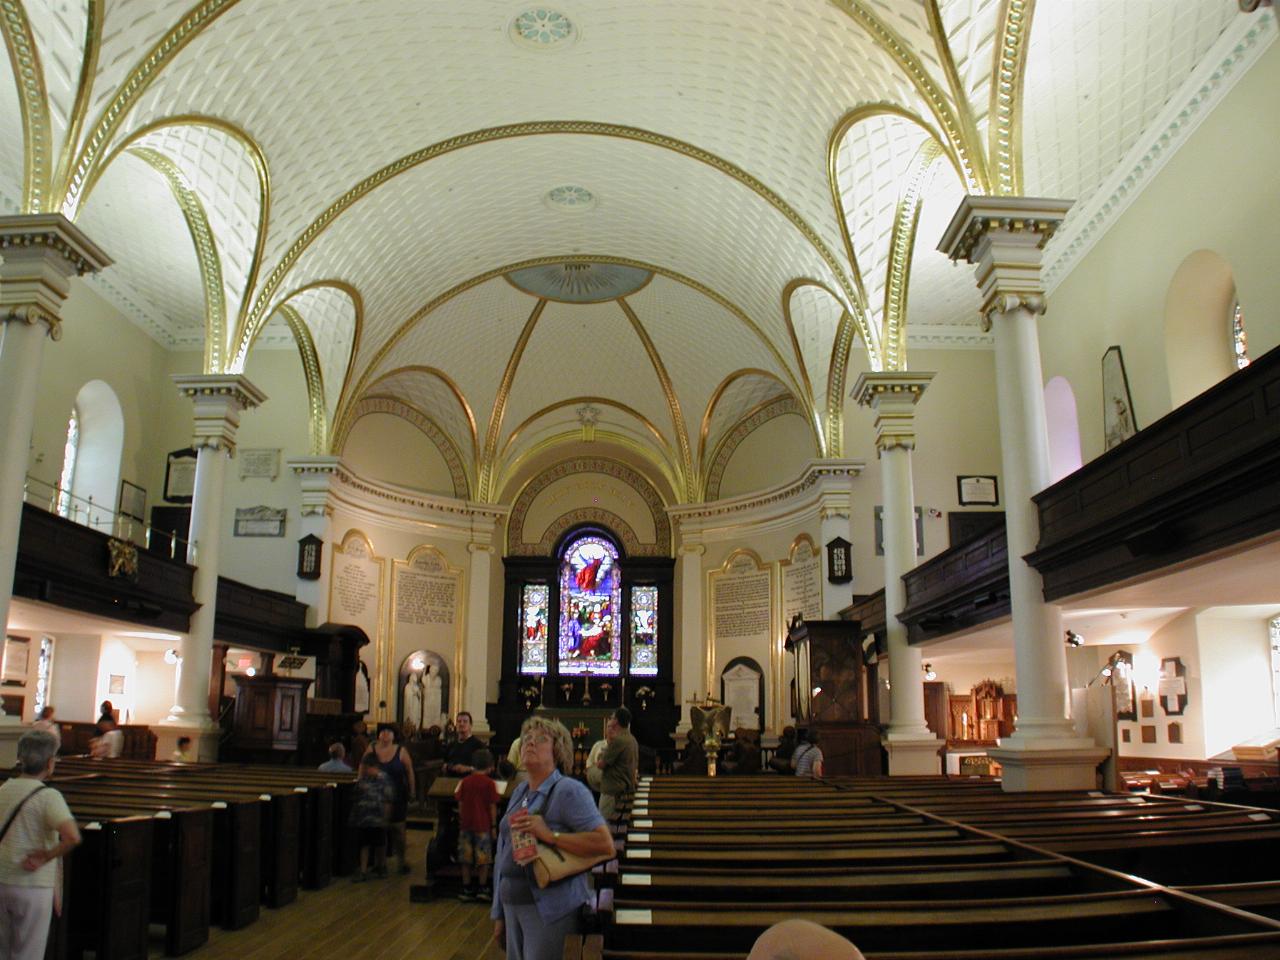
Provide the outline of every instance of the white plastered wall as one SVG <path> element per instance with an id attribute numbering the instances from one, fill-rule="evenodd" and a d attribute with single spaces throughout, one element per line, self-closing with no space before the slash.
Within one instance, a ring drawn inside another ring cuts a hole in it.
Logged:
<path id="1" fill-rule="evenodd" d="M 400 417 L 390 414 L 374 413 L 363 417 L 355 423 L 341 452 L 344 461 L 360 476 L 452 498 L 454 487 L 448 465 L 433 442 L 417 428 Z"/>
<path id="2" fill-rule="evenodd" d="M 728 461 L 720 484 L 719 497 L 724 499 L 773 487 L 793 480 L 800 465 L 818 456 L 812 430 L 800 415 L 788 414 L 768 421 L 756 429 L 740 443 Z"/>
<path id="3" fill-rule="evenodd" d="M 1274 253 L 1280 240 L 1280 183 L 1263 158 L 1280 156 L 1280 124 L 1275 123 L 1275 90 L 1280 87 L 1280 44 L 1274 44 L 1188 139 L 1079 264 L 1049 296 L 1048 312 L 1039 325 L 1044 378 L 1062 375 L 1070 382 L 1079 406 L 1081 439 L 1085 462 L 1104 451 L 1101 406 L 1101 356 L 1112 343 L 1122 347 L 1138 428 L 1146 427 L 1171 410 L 1172 402 L 1163 343 L 1167 293 L 1178 267 L 1196 250 L 1213 250 L 1229 264 L 1245 314 L 1250 353 L 1256 357 L 1280 344 L 1280 277 Z M 1223 317 L 1223 338 L 1229 332 Z"/>

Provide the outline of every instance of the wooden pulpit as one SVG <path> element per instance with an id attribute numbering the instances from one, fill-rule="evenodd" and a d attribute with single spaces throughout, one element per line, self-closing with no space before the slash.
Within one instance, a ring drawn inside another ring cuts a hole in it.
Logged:
<path id="1" fill-rule="evenodd" d="M 879 726 L 869 720 L 862 649 L 863 633 L 857 621 L 807 621 L 797 617 L 790 625 L 785 645 L 794 658 L 796 682 L 794 710 L 799 726 L 817 729 L 826 775 L 880 775 L 882 768 Z"/>
<path id="2" fill-rule="evenodd" d="M 312 681 L 308 679 L 266 674 L 252 677 L 236 675 L 237 692 L 234 713 L 231 746 L 237 751 L 251 752 L 268 751 L 279 753 L 296 751 L 300 745 L 306 705 L 306 692 Z"/>

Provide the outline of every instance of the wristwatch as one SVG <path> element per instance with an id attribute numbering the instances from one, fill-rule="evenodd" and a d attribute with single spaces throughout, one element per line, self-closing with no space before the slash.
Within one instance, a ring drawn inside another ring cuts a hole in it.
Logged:
<path id="1" fill-rule="evenodd" d="M 561 831 L 552 831 L 552 845 L 557 847 L 561 837 Z"/>

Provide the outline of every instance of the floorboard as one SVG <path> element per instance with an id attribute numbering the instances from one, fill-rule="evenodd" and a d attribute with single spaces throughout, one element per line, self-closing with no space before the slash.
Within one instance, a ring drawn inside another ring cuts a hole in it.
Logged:
<path id="1" fill-rule="evenodd" d="M 409 876 L 353 883 L 347 878 L 336 878 L 323 890 L 300 890 L 297 902 L 280 909 L 262 908 L 259 921 L 237 932 L 212 927 L 208 944 L 183 956 L 185 960 L 404 960 L 502 960 L 504 953 L 491 943 L 492 924 L 486 904 L 463 903 L 451 898 L 416 904 L 409 901 L 409 884 L 423 882 L 426 846 L 432 834 L 417 830 L 409 832 L 409 863 L 415 868 Z M 152 960 L 164 958 L 158 941 L 151 952 Z"/>

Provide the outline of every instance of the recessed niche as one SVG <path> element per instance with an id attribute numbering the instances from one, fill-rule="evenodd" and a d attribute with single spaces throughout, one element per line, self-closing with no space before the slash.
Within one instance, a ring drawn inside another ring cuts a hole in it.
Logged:
<path id="1" fill-rule="evenodd" d="M 1167 729 L 1169 743 L 1183 743 L 1181 724 L 1177 722 L 1170 722 Z"/>
<path id="2" fill-rule="evenodd" d="M 1153 744 L 1157 742 L 1157 728 L 1153 725 L 1141 725 L 1141 741 L 1145 744 Z"/>

